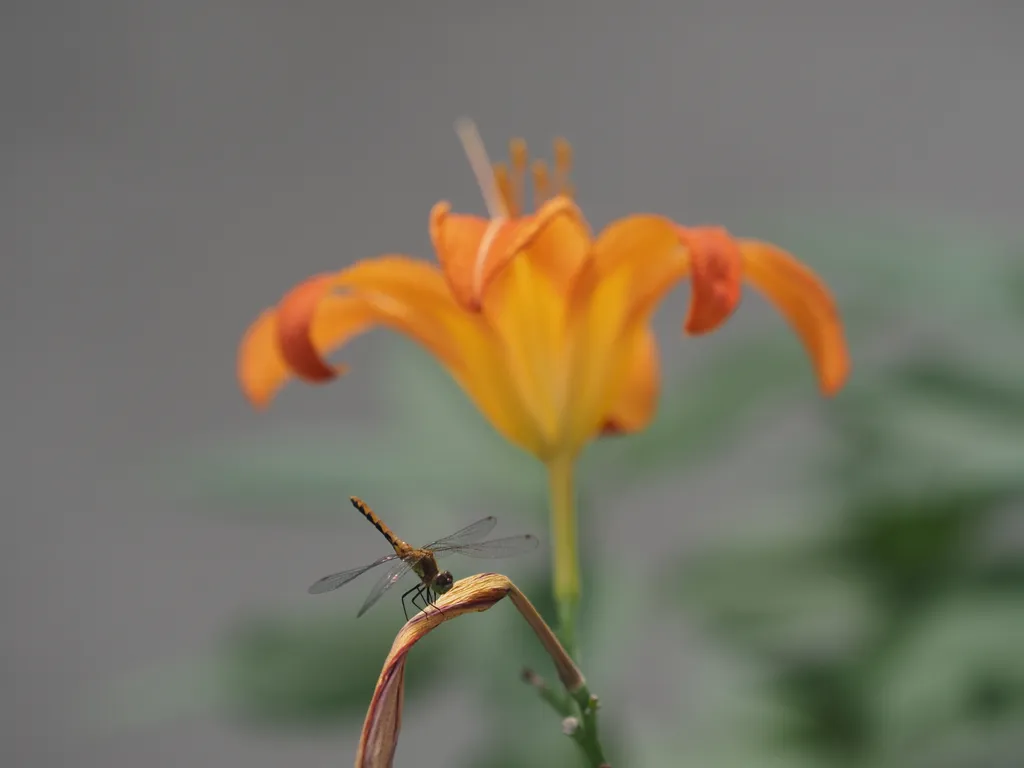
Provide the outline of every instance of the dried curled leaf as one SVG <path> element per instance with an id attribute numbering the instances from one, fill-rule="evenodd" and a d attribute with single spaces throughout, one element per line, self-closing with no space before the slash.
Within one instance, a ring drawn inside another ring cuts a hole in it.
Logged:
<path id="1" fill-rule="evenodd" d="M 404 671 L 408 652 L 421 639 L 444 622 L 467 613 L 485 611 L 508 595 L 533 629 L 552 658 L 561 681 L 570 692 L 577 690 L 585 683 L 583 677 L 556 637 L 524 594 L 505 575 L 485 573 L 468 577 L 455 583 L 450 591 L 439 598 L 436 605 L 415 615 L 400 630 L 386 659 L 367 712 L 355 761 L 355 768 L 388 768 L 392 765 L 400 731 L 404 692 Z"/>

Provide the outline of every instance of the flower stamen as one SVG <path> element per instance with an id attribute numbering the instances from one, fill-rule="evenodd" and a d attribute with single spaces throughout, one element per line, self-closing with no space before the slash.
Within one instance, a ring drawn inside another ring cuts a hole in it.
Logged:
<path id="1" fill-rule="evenodd" d="M 554 140 L 554 177 L 553 194 L 567 197 L 571 199 L 574 191 L 569 178 L 572 167 L 573 156 L 571 144 L 561 137 Z"/>
<path id="2" fill-rule="evenodd" d="M 508 204 L 513 216 L 519 215 L 523 213 L 525 203 L 524 199 L 526 176 L 529 158 L 526 142 L 522 139 L 512 139 L 509 144 L 509 163 L 511 171 L 510 196 Z"/>
<path id="3" fill-rule="evenodd" d="M 502 162 L 497 162 L 493 164 L 493 173 L 497 187 L 502 198 L 509 216 L 514 217 L 518 216 L 520 212 L 514 202 L 513 183 L 510 178 L 509 170 L 506 164 Z"/>
<path id="4" fill-rule="evenodd" d="M 533 162 L 531 166 L 531 172 L 534 189 L 534 208 L 539 209 L 551 196 L 550 178 L 549 177 L 546 163 L 542 160 L 538 159 Z"/>
<path id="5" fill-rule="evenodd" d="M 482 193 L 490 218 L 501 221 L 509 216 L 505 204 L 505 199 L 500 189 L 498 181 L 475 123 L 467 118 L 460 118 L 454 125 Z"/>

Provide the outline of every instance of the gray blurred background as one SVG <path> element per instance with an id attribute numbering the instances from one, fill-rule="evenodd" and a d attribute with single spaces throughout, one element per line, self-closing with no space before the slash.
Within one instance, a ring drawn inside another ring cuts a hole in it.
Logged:
<path id="1" fill-rule="evenodd" d="M 439 198 L 473 213 L 484 210 L 451 126 L 455 117 L 472 115 L 495 156 L 509 137 L 523 135 L 538 153 L 558 134 L 575 143 L 580 204 L 596 227 L 630 211 L 656 211 L 689 223 L 721 222 L 742 233 L 778 217 L 902 214 L 989 228 L 1019 226 L 1024 188 L 1024 5 L 1004 0 L 823 2 L 819 0 L 505 3 L 137 1 L 6 2 L 0 22 L 3 313 L 8 363 L 4 386 L 3 708 L 0 763 L 13 766 L 328 766 L 350 762 L 360 718 L 337 728 L 288 734 L 243 727 L 211 710 L 106 729 L 86 724 L 105 709 L 109 685 L 156 664 L 202 656 L 236 614 L 267 608 L 352 615 L 362 594 L 307 605 L 307 583 L 378 545 L 340 500 L 360 488 L 339 488 L 337 503 L 306 503 L 345 520 L 333 526 L 288 526 L 286 496 L 271 524 L 244 525 L 245 502 L 183 501 L 174 478 L 192 453 L 220 440 L 271 443 L 281 429 L 371 430 L 382 405 L 372 394 L 386 374 L 377 337 L 358 341 L 346 355 L 355 372 L 329 390 L 291 387 L 265 416 L 249 409 L 235 386 L 234 357 L 239 336 L 255 314 L 304 276 L 389 250 L 430 256 L 426 213 Z M 691 479 L 683 516 L 676 505 L 649 502 L 642 524 L 679 533 L 700 528 L 701 510 L 747 504 L 756 494 L 759 451 Z M 461 718 L 474 714 L 473 697 L 437 684 L 444 705 L 409 715 L 399 756 L 422 752 L 421 765 L 447 765 L 474 736 Z M 652 541 L 608 499 L 586 535 L 642 559 Z M 667 360 L 680 361 L 681 295 L 659 317 Z M 415 539 L 450 532 L 408 510 L 390 513 Z M 832 269 L 822 253 L 799 252 L 843 294 L 850 266 Z M 794 352 L 799 396 L 815 399 L 809 366 Z M 544 525 L 504 512 L 503 532 Z M 626 687 L 614 694 L 625 708 L 644 696 Z M 772 313 L 755 309 L 735 321 L 742 327 Z M 658 673 L 637 671 L 638 687 L 657 681 Z M 469 521 L 474 510 L 462 508 L 450 521 Z M 663 487 L 638 496 L 672 498 Z"/>

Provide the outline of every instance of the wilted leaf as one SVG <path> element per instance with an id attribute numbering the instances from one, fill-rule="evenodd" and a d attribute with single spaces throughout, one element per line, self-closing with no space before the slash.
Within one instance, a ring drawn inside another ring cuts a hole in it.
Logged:
<path id="1" fill-rule="evenodd" d="M 397 746 L 402 717 L 405 679 L 409 651 L 427 635 L 447 622 L 469 613 L 487 611 L 507 596 L 546 651 L 561 683 L 570 694 L 585 687 L 581 673 L 529 600 L 507 577 L 494 573 L 482 573 L 457 581 L 447 593 L 439 597 L 433 608 L 417 614 L 400 629 L 385 660 L 366 714 L 355 765 L 367 768 L 383 768 L 390 765 Z"/>

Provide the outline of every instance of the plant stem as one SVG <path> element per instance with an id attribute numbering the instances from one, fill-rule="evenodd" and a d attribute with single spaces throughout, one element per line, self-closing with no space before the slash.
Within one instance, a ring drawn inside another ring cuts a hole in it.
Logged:
<path id="1" fill-rule="evenodd" d="M 590 693 L 586 684 L 571 693 L 581 713 L 581 725 L 574 737 L 594 768 L 610 768 L 603 753 L 602 747 L 598 739 L 596 714 L 599 705 L 598 698 Z"/>
<path id="2" fill-rule="evenodd" d="M 562 643 L 574 659 L 578 658 L 578 650 L 576 642 L 576 627 L 580 593 L 580 571 L 579 567 L 574 479 L 574 457 L 558 457 L 548 462 L 549 498 L 553 545 L 554 594 L 559 616 L 559 633 Z"/>
<path id="3" fill-rule="evenodd" d="M 542 677 L 529 668 L 524 668 L 521 675 L 522 680 L 535 689 L 540 697 L 558 714 L 563 718 L 575 715 L 575 709 L 573 701 L 565 692 L 552 689 Z"/>
<path id="4" fill-rule="evenodd" d="M 523 681 L 535 688 L 540 696 L 563 720 L 563 728 L 568 721 L 573 724 L 566 732 L 579 746 L 591 768 L 611 768 L 606 759 L 598 737 L 596 713 L 599 705 L 597 697 L 592 695 L 584 682 L 580 682 L 575 690 L 567 692 L 569 696 L 561 695 L 550 688 L 544 679 L 530 669 L 524 669 L 522 675 Z"/>
<path id="5" fill-rule="evenodd" d="M 563 729 L 581 748 L 588 760 L 591 768 L 609 768 L 598 738 L 596 714 L 598 706 L 597 697 L 590 694 L 585 678 L 561 642 L 526 596 L 513 585 L 509 597 L 537 635 L 553 662 L 567 697 L 559 696 L 549 689 L 545 681 L 532 670 L 523 670 L 523 680 L 537 689 L 541 696 L 563 719 Z"/>

